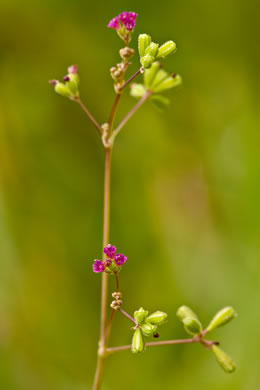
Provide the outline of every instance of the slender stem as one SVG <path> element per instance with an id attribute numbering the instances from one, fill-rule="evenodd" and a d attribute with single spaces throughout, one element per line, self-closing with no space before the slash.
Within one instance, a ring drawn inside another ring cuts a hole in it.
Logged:
<path id="1" fill-rule="evenodd" d="M 101 127 L 92 115 L 88 110 L 84 104 L 80 99 L 81 98 L 75 98 L 74 101 L 78 103 L 85 113 L 92 123 L 96 128 L 99 132 L 101 135 L 102 133 L 103 132 Z"/>
<path id="2" fill-rule="evenodd" d="M 137 323 L 135 319 L 133 318 L 126 312 L 122 309 L 120 307 L 119 311 L 125 316 L 137 325 Z"/>
<path id="3" fill-rule="evenodd" d="M 109 119 L 109 120 L 108 124 L 109 122 L 110 133 L 110 135 L 113 128 L 113 125 L 116 112 L 119 102 L 120 98 L 121 98 L 121 94 L 117 94 L 113 105 Z"/>
<path id="4" fill-rule="evenodd" d="M 104 355 L 106 340 L 106 333 L 105 329 L 107 314 L 107 307 L 108 285 L 108 275 L 104 272 L 102 273 L 101 290 L 101 306 L 100 329 L 100 335 L 97 364 L 94 382 L 92 390 L 98 390 L 100 387 L 102 378 L 104 363 Z M 112 150 L 106 147 L 105 152 L 104 189 L 104 209 L 103 232 L 103 248 L 108 244 L 109 240 L 109 232 L 110 210 L 110 193 L 111 171 L 111 154 Z M 103 260 L 105 259 L 105 255 L 103 252 Z"/>
<path id="5" fill-rule="evenodd" d="M 119 292 L 119 281 L 118 274 L 117 273 L 113 274 L 115 275 L 116 281 L 116 292 Z"/>
<path id="6" fill-rule="evenodd" d="M 113 141 L 123 127 L 128 121 L 135 113 L 146 101 L 151 95 L 152 93 L 152 91 L 148 90 L 138 102 L 132 109 L 125 117 L 114 131 L 111 136 L 112 140 Z"/>
<path id="7" fill-rule="evenodd" d="M 105 342 L 107 342 L 109 338 L 112 325 L 113 320 L 115 315 L 116 310 L 112 309 L 109 320 L 108 321 L 105 333 Z"/>
<path id="8" fill-rule="evenodd" d="M 120 89 L 121 92 L 131 81 L 141 73 L 142 69 L 143 68 L 139 68 L 136 72 L 136 73 L 131 76 L 122 86 Z"/>
<path id="9" fill-rule="evenodd" d="M 148 347 L 158 346 L 167 345 L 188 344 L 193 343 L 197 343 L 201 341 L 199 337 L 196 337 L 188 339 L 170 340 L 153 342 L 149 342 L 145 344 L 147 348 Z M 106 351 L 109 354 L 114 353 L 120 351 L 127 350 L 131 349 L 131 345 L 123 345 L 123 346 L 107 348 Z"/>

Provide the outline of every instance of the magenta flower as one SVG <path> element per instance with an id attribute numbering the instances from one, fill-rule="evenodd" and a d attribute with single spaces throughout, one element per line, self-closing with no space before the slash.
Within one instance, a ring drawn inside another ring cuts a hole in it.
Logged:
<path id="1" fill-rule="evenodd" d="M 115 262 L 118 266 L 122 266 L 127 260 L 127 257 L 123 256 L 125 255 L 120 253 L 118 254 L 116 254 L 115 257 Z"/>
<path id="2" fill-rule="evenodd" d="M 120 23 L 118 18 L 117 16 L 115 17 L 111 20 L 107 26 L 107 27 L 117 30 L 119 30 L 121 26 L 120 27 Z"/>
<path id="3" fill-rule="evenodd" d="M 108 244 L 104 249 L 104 253 L 110 258 L 113 259 L 117 249 L 116 247 L 111 245 L 112 244 Z"/>
<path id="4" fill-rule="evenodd" d="M 101 260 L 97 260 L 97 258 L 94 262 L 93 267 L 92 265 L 93 271 L 93 272 L 97 273 L 104 272 L 105 268 L 105 267 L 102 261 Z"/>
<path id="5" fill-rule="evenodd" d="M 118 17 L 122 23 L 128 31 L 132 31 L 134 28 L 136 23 L 136 19 L 138 15 L 136 13 L 132 12 L 126 12 L 126 11 L 118 15 Z"/>

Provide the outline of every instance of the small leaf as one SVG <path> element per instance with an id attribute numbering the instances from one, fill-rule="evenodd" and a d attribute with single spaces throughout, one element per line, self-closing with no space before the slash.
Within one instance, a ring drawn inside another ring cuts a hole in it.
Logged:
<path id="1" fill-rule="evenodd" d="M 209 333 L 211 331 L 226 324 L 236 317 L 237 317 L 237 313 L 235 311 L 232 307 L 226 307 L 224 308 L 218 312 L 216 314 L 211 321 L 207 329 Z"/>
<path id="2" fill-rule="evenodd" d="M 211 349 L 215 356 L 217 361 L 223 370 L 227 373 L 231 373 L 235 371 L 236 367 L 236 366 L 232 359 L 222 350 L 217 346 L 215 345 L 213 345 Z"/>
<path id="3" fill-rule="evenodd" d="M 140 328 L 139 328 L 135 330 L 132 341 L 131 351 L 134 353 L 142 353 L 145 349 L 145 345 L 143 337 L 143 335 Z"/>
<path id="4" fill-rule="evenodd" d="M 163 110 L 170 104 L 170 100 L 168 98 L 161 95 L 152 95 L 151 97 L 151 101 L 158 109 L 162 111 Z"/>

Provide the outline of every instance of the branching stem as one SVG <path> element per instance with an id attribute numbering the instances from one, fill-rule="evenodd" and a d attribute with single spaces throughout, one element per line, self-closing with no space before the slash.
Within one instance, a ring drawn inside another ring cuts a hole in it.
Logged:
<path id="1" fill-rule="evenodd" d="M 82 109 L 89 119 L 99 132 L 101 135 L 103 132 L 101 127 L 92 115 L 88 110 L 84 104 L 81 100 L 80 98 L 74 98 L 74 101 L 78 103 Z"/>
<path id="2" fill-rule="evenodd" d="M 142 67 L 140 68 L 124 83 L 120 89 L 121 92 L 134 78 L 135 78 L 141 73 L 143 68 Z"/>

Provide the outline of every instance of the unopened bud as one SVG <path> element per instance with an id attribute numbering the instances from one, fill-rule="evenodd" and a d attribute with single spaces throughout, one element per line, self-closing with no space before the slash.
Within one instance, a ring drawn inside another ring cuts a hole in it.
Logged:
<path id="1" fill-rule="evenodd" d="M 140 325 L 143 334 L 148 337 L 154 334 L 157 328 L 157 326 L 151 324 L 145 321 L 141 326 Z"/>
<path id="2" fill-rule="evenodd" d="M 171 54 L 173 54 L 176 50 L 176 43 L 172 41 L 167 41 L 161 46 L 160 46 L 157 54 L 157 58 L 164 58 Z"/>
<path id="3" fill-rule="evenodd" d="M 66 85 L 60 82 L 57 82 L 54 88 L 56 92 L 62 96 L 69 98 L 72 98 L 73 97 L 71 92 Z"/>
<path id="4" fill-rule="evenodd" d="M 158 86 L 162 81 L 169 77 L 169 73 L 162 69 L 159 69 L 156 74 L 151 84 L 151 89 L 154 90 L 154 88 Z"/>
<path id="5" fill-rule="evenodd" d="M 185 319 L 183 318 L 192 318 L 198 320 L 198 316 L 187 306 L 183 305 L 178 309 L 176 314 L 179 320 L 182 321 Z"/>
<path id="6" fill-rule="evenodd" d="M 202 326 L 199 320 L 192 318 L 187 317 L 182 320 L 182 321 L 184 325 L 184 329 L 190 334 L 192 335 L 196 335 L 200 334 L 202 330 Z"/>
<path id="7" fill-rule="evenodd" d="M 159 311 L 157 311 L 153 313 L 146 318 L 146 322 L 147 322 L 153 325 L 157 325 L 158 326 L 163 324 L 167 319 L 167 314 L 163 312 Z"/>
<path id="8" fill-rule="evenodd" d="M 152 56 L 152 57 L 156 57 L 156 56 L 158 52 L 159 44 L 157 44 L 153 42 L 152 41 L 148 47 L 147 47 L 145 51 L 145 55 L 149 55 L 148 54 Z"/>
<path id="9" fill-rule="evenodd" d="M 134 317 L 138 324 L 142 324 L 144 322 L 148 315 L 148 311 L 145 310 L 141 307 L 139 310 L 134 312 Z"/>
<path id="10" fill-rule="evenodd" d="M 231 373 L 235 371 L 236 367 L 236 366 L 232 359 L 222 350 L 217 346 L 215 345 L 213 345 L 211 349 L 215 356 L 217 361 L 223 370 L 227 373 Z"/>
<path id="11" fill-rule="evenodd" d="M 145 68 L 149 68 L 154 60 L 154 57 L 148 54 L 144 56 L 143 56 L 140 61 L 142 66 Z"/>
<path id="12" fill-rule="evenodd" d="M 136 97 L 138 98 L 143 96 L 146 92 L 146 87 L 145 89 L 144 85 L 140 84 L 132 83 L 134 84 L 131 84 L 130 88 L 130 92 L 131 96 Z"/>
<path id="13" fill-rule="evenodd" d="M 136 329 L 134 334 L 133 336 L 131 350 L 134 353 L 142 353 L 145 349 L 145 345 L 143 337 L 143 335 L 140 328 Z"/>
<path id="14" fill-rule="evenodd" d="M 216 328 L 217 328 L 226 324 L 230 321 L 236 317 L 237 317 L 237 313 L 235 311 L 232 307 L 226 307 L 224 308 L 218 312 L 216 314 L 211 321 L 208 327 L 207 328 L 208 333 Z"/>
<path id="15" fill-rule="evenodd" d="M 161 83 L 154 88 L 153 87 L 153 92 L 157 93 L 160 92 L 173 88 L 181 84 L 182 83 L 182 79 L 180 75 L 177 75 L 174 77 L 171 76 L 162 81 Z"/>
<path id="16" fill-rule="evenodd" d="M 142 57 L 146 54 L 145 53 L 146 48 L 150 45 L 151 41 L 151 37 L 147 34 L 140 34 L 138 38 L 138 50 L 141 58 Z"/>

